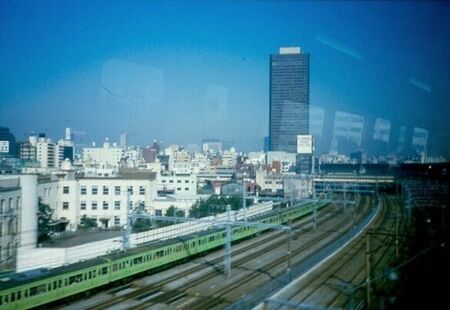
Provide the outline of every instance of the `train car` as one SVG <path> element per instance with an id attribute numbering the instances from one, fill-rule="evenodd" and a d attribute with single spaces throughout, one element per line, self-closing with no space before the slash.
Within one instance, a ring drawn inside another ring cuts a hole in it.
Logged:
<path id="1" fill-rule="evenodd" d="M 58 300 L 84 292 L 88 292 L 99 287 L 146 272 L 195 256 L 224 245 L 226 232 L 222 229 L 210 229 L 205 231 L 139 247 L 126 251 L 111 254 L 90 260 L 56 268 L 50 270 L 40 269 L 30 273 L 18 273 L 8 278 L 0 279 L 0 309 L 26 309 L 47 304 Z M 304 216 L 312 212 L 313 208 L 312 203 L 301 206 L 283 209 L 253 220 L 264 223 L 273 224 L 281 224 Z M 249 237 L 262 231 L 262 228 L 248 227 L 234 227 L 232 231 L 232 240 L 234 241 Z M 317 205 L 318 209 L 324 207 L 326 203 Z"/>

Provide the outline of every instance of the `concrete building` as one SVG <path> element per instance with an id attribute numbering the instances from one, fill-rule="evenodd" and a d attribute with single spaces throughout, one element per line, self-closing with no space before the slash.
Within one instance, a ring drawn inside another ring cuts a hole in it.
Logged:
<path id="1" fill-rule="evenodd" d="M 213 153 L 218 154 L 222 152 L 223 148 L 223 144 L 220 140 L 216 139 L 204 139 L 202 142 L 202 149 L 204 153 Z"/>
<path id="2" fill-rule="evenodd" d="M 36 146 L 31 144 L 29 141 L 26 141 L 19 144 L 19 157 L 21 160 L 35 162 L 37 158 L 37 153 Z"/>
<path id="3" fill-rule="evenodd" d="M 16 266 L 16 257 L 19 249 L 25 250 L 36 246 L 37 242 L 37 222 L 36 215 L 38 211 L 37 184 L 37 176 L 33 175 L 13 175 L 9 176 L 0 176 L 0 270 L 15 270 Z"/>
<path id="4" fill-rule="evenodd" d="M 124 156 L 124 148 L 120 147 L 115 144 L 111 144 L 107 138 L 102 147 L 83 148 L 83 164 L 88 165 L 96 165 L 101 163 L 105 163 L 109 165 L 118 167 L 121 160 Z"/>
<path id="5" fill-rule="evenodd" d="M 267 164 L 271 165 L 275 162 L 279 162 L 280 166 L 280 173 L 286 173 L 292 170 L 291 167 L 295 167 L 296 163 L 296 159 L 297 157 L 295 153 L 277 152 L 268 152 L 267 155 Z"/>
<path id="6" fill-rule="evenodd" d="M 56 220 L 64 220 L 68 221 L 68 230 L 76 230 L 81 221 L 84 216 L 96 220 L 99 227 L 108 227 L 124 225 L 126 222 L 127 206 L 127 193 L 131 194 L 129 203 L 133 209 L 138 208 L 148 211 L 150 210 L 151 203 L 156 196 L 156 173 L 136 173 L 124 174 L 112 178 L 78 177 L 70 173 L 55 175 L 52 180 L 44 181 L 40 182 L 38 186 L 38 195 L 42 198 L 43 202 L 49 204 L 54 211 L 53 218 Z"/>
<path id="7" fill-rule="evenodd" d="M 309 53 L 302 53 L 299 47 L 289 47 L 287 48 L 280 48 L 279 54 L 274 54 L 270 56 L 270 97 L 269 138 L 271 151 L 281 151 L 293 153 L 297 152 L 297 135 L 302 134 L 309 134 Z"/>
<path id="8" fill-rule="evenodd" d="M 187 174 L 179 174 L 172 172 L 163 172 L 158 178 L 158 183 L 157 188 L 158 192 L 180 194 L 188 194 L 193 195 L 197 194 L 197 175 L 189 173 Z"/>
<path id="9" fill-rule="evenodd" d="M 126 149 L 128 146 L 128 137 L 127 133 L 122 133 L 121 135 L 120 133 L 119 146 L 122 148 Z"/>
<path id="10" fill-rule="evenodd" d="M 238 155 L 235 149 L 234 148 L 230 148 L 232 149 L 223 152 L 221 156 L 222 162 L 222 167 L 229 168 L 236 168 L 237 162 L 237 157 Z"/>
<path id="11" fill-rule="evenodd" d="M 58 164 L 56 146 L 50 139 L 46 139 L 44 134 L 40 134 L 38 140 L 36 144 L 36 160 L 40 163 L 40 167 L 48 169 L 49 168 L 56 168 Z"/>

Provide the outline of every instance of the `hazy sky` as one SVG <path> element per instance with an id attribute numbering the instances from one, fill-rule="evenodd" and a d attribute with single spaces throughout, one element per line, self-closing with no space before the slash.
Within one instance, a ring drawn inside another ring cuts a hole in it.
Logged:
<path id="1" fill-rule="evenodd" d="M 450 105 L 450 3 L 441 2 L 369 1 L 356 2 L 246 1 L 0 1 L 0 126 L 9 127 L 20 141 L 31 131 L 44 132 L 55 140 L 62 137 L 66 126 L 85 132 L 84 140 L 101 142 L 106 135 L 116 141 L 121 132 L 128 132 L 133 144 L 148 145 L 154 138 L 169 143 L 200 143 L 202 138 L 217 138 L 234 141 L 240 150 L 262 149 L 262 139 L 268 132 L 269 96 L 269 54 L 277 52 L 280 46 L 299 46 L 311 55 L 311 104 L 388 119 L 394 124 L 416 126 L 443 133 L 449 133 Z"/>

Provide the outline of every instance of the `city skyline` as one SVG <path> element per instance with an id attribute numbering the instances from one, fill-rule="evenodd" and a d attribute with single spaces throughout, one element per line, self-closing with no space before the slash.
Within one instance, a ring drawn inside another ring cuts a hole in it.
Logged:
<path id="1" fill-rule="evenodd" d="M 47 2 L 38 5 L 18 1 L 14 3 L 2 3 L 0 36 L 2 43 L 0 101 L 0 125 L 10 128 L 18 140 L 24 140 L 30 131 L 45 132 L 52 137 L 58 137 L 65 126 L 86 132 L 86 142 L 102 141 L 105 136 L 118 137 L 121 132 L 128 132 L 130 144 L 149 145 L 154 138 L 177 144 L 199 143 L 202 139 L 214 137 L 235 142 L 238 148 L 244 150 L 261 150 L 263 137 L 269 135 L 269 55 L 274 53 L 282 46 L 300 46 L 311 55 L 311 105 L 321 107 L 330 114 L 340 111 L 389 121 L 392 128 L 406 127 L 412 135 L 422 132 L 413 128 L 426 129 L 429 138 L 436 134 L 440 137 L 439 152 L 448 156 L 448 145 L 444 142 L 448 136 L 448 77 L 450 45 L 447 38 L 449 5 L 437 3 L 400 3 L 372 2 L 368 3 L 250 2 L 215 2 L 201 5 L 197 2 L 141 3 L 126 4 L 112 3 L 109 10 L 99 19 L 97 14 L 103 5 L 99 2 L 74 4 Z M 182 13 L 188 9 L 192 12 L 188 17 Z"/>

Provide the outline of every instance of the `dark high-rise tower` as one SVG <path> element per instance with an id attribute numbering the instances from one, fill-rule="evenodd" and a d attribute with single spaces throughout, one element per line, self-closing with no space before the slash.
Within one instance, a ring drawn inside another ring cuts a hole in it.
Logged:
<path id="1" fill-rule="evenodd" d="M 270 55 L 270 116 L 269 127 L 270 151 L 282 151 L 294 153 L 297 151 L 297 135 L 302 134 L 309 134 L 309 53 L 302 53 L 299 47 L 290 47 L 286 48 L 280 48 L 279 54 Z"/>

